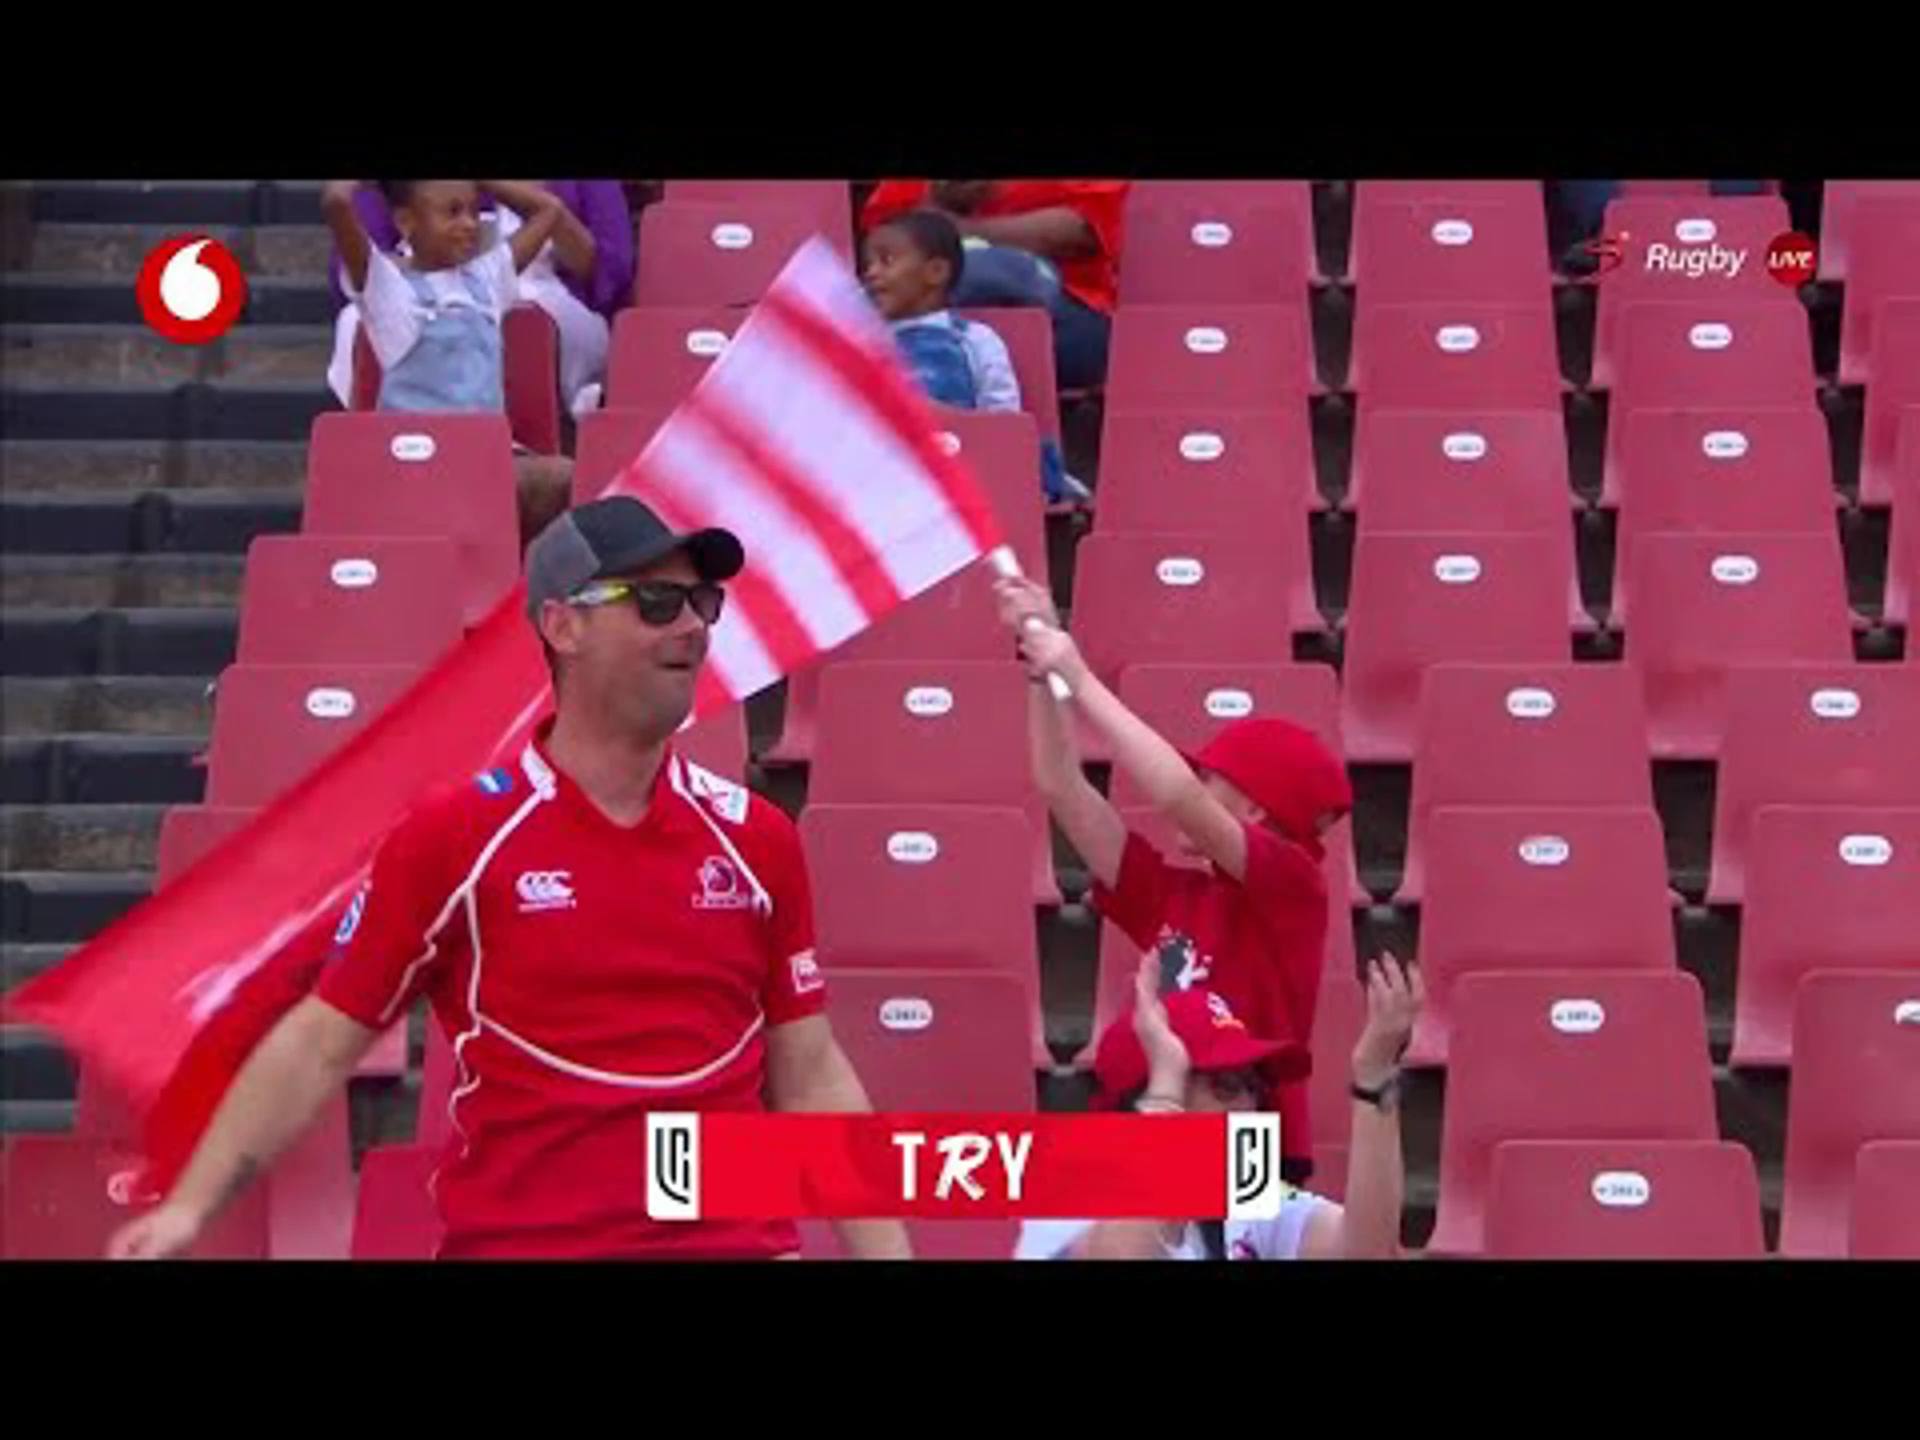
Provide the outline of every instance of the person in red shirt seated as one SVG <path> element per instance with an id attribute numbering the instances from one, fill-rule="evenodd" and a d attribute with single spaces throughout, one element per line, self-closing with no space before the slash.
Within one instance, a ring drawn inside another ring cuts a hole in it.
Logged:
<path id="1" fill-rule="evenodd" d="M 650 1110 L 868 1112 L 868 1098 L 826 1017 L 827 986 L 815 958 L 809 881 L 796 827 L 777 806 L 679 756 L 671 741 L 688 715 L 728 581 L 745 565 L 741 542 L 725 529 L 675 534 L 641 501 L 620 495 L 578 507 L 544 530 L 527 553 L 527 607 L 554 674 L 555 714 L 510 764 L 485 772 L 413 810 L 380 844 L 368 884 L 347 909 L 315 993 L 298 1003 L 253 1051 L 166 1199 L 113 1238 L 115 1258 L 159 1258 L 187 1250 L 212 1216 L 302 1132 L 379 1036 L 424 995 L 453 1045 L 459 1077 L 450 1101 L 451 1135 L 432 1186 L 444 1229 L 441 1258 L 694 1259 L 791 1258 L 800 1247 L 792 1221 L 653 1222 L 646 1210 Z M 846 1253 L 862 1258 L 908 1258 L 905 1227 L 879 1219 L 838 1224 Z"/>
<path id="2" fill-rule="evenodd" d="M 1007 579 L 998 583 L 1000 618 L 1014 631 L 1031 676 L 1030 735 L 1037 784 L 1058 824 L 1092 872 L 1094 907 L 1144 951 L 1171 946 L 1186 952 L 1179 988 L 1203 984 L 1222 995 L 1259 1036 L 1305 1046 L 1312 1033 L 1332 909 L 1324 868 L 1323 835 L 1352 809 L 1352 788 L 1342 763 L 1310 731 L 1283 719 L 1251 717 L 1230 723 L 1190 760 L 1126 707 L 1087 665 L 1044 588 L 1024 579 Z M 1083 717 L 1110 745 L 1115 764 L 1176 827 L 1186 856 L 1207 862 L 1205 870 L 1171 863 L 1123 819 L 1085 777 L 1069 717 L 1043 682 L 1049 672 L 1065 680 Z M 1285 1180 L 1300 1185 L 1312 1174 L 1313 1141 L 1306 1081 L 1298 1078 L 1277 1086 Z"/>
<path id="3" fill-rule="evenodd" d="M 1009 305 L 1045 307 L 1053 321 L 1057 378 L 1061 388 L 1084 388 L 1104 383 L 1122 243 L 1122 213 L 1128 189 L 1126 182 L 1078 180 L 884 180 L 867 199 L 860 222 L 864 233 L 918 207 L 940 210 L 954 219 L 968 248 L 965 271 L 952 298 L 961 307 Z"/>

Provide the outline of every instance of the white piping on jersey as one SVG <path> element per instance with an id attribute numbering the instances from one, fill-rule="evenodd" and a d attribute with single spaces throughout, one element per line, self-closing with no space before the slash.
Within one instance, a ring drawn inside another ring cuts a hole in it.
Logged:
<path id="1" fill-rule="evenodd" d="M 756 1013 L 744 1032 L 726 1053 L 695 1070 L 667 1076 L 644 1076 L 602 1070 L 580 1064 L 547 1051 L 513 1032 L 491 1017 L 481 1017 L 481 1024 L 551 1068 L 581 1078 L 616 1087 L 636 1089 L 674 1089 L 687 1087 L 712 1077 L 737 1059 L 764 1027 L 764 1015 Z"/>
<path id="2" fill-rule="evenodd" d="M 772 912 L 772 901 L 770 895 L 728 837 L 702 803 L 692 794 L 685 777 L 680 758 L 676 754 L 669 759 L 669 780 L 672 787 L 699 816 L 724 849 L 731 860 L 752 887 L 755 908 L 770 916 Z"/>

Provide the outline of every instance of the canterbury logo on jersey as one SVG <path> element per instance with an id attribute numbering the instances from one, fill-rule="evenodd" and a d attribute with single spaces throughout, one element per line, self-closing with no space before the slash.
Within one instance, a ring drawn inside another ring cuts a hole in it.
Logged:
<path id="1" fill-rule="evenodd" d="M 514 887 L 520 899 L 519 910 L 523 913 L 558 909 L 573 908 L 576 904 L 569 871 L 533 871 L 521 873 Z"/>

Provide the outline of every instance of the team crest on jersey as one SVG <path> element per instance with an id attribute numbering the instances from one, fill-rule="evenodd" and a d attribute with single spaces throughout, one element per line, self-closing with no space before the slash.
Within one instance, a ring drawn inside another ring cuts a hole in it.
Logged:
<path id="1" fill-rule="evenodd" d="M 753 901 L 752 892 L 736 866 L 725 857 L 711 856 L 702 862 L 697 875 L 699 891 L 691 897 L 694 908 L 706 910 L 733 910 L 749 908 Z"/>
<path id="2" fill-rule="evenodd" d="M 482 793 L 492 796 L 502 796 L 511 793 L 514 787 L 514 781 L 511 772 L 504 768 L 495 768 L 481 773 L 475 777 L 475 785 Z"/>

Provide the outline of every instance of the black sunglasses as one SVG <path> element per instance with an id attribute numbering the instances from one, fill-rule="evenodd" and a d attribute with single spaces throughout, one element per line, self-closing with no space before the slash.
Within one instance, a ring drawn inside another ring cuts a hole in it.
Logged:
<path id="1" fill-rule="evenodd" d="M 709 582 L 687 584 L 663 580 L 649 580 L 634 582 L 596 582 L 573 596 L 568 603 L 588 607 L 604 605 L 623 599 L 631 599 L 640 618 L 649 625 L 658 627 L 671 624 L 688 605 L 701 621 L 710 626 L 717 622 L 723 610 L 726 592 L 722 586 Z"/>

